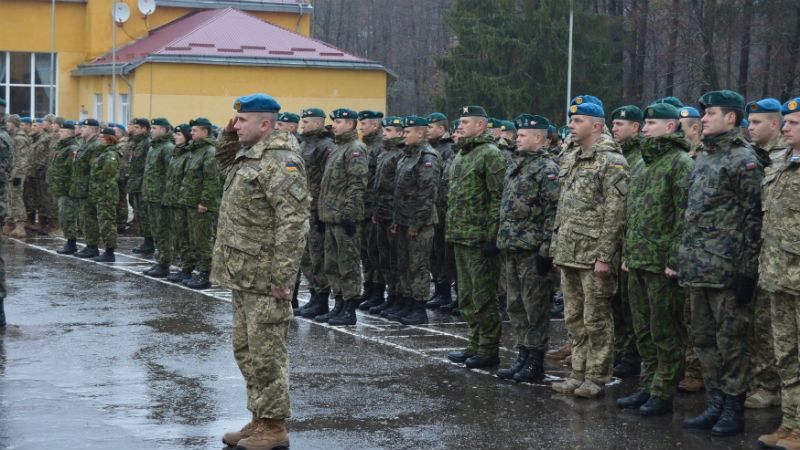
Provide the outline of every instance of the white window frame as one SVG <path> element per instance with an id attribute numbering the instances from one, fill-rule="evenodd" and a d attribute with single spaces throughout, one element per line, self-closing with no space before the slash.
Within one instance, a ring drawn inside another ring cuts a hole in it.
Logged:
<path id="1" fill-rule="evenodd" d="M 93 115 L 92 117 L 99 121 L 102 120 L 102 116 L 104 109 L 103 97 L 105 97 L 100 93 L 94 94 L 93 111 Z"/>
<path id="2" fill-rule="evenodd" d="M 32 117 L 35 113 L 35 96 L 36 88 L 49 88 L 54 87 L 53 91 L 54 103 L 54 112 L 57 116 L 59 109 L 58 100 L 59 84 L 58 79 L 59 67 L 59 60 L 57 52 L 54 54 L 53 75 L 54 84 L 35 84 L 36 60 L 36 52 L 1 51 L 0 53 L 5 60 L 5 83 L 0 84 L 0 88 L 3 92 L 3 97 L 7 102 L 7 110 L 10 111 L 14 106 L 11 101 L 10 94 L 12 87 L 28 87 L 30 90 L 29 107 Z M 29 53 L 30 59 L 30 78 L 27 83 L 11 83 L 11 70 L 10 66 L 11 60 L 11 53 Z M 50 53 L 40 53 L 49 57 Z"/>

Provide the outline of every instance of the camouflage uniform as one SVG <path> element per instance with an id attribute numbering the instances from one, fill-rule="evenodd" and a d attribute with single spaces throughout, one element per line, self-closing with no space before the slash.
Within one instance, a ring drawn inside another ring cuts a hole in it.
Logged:
<path id="1" fill-rule="evenodd" d="M 216 155 L 220 170 L 225 178 L 223 195 L 219 210 L 219 231 L 214 248 L 212 281 L 233 291 L 233 353 L 246 383 L 248 408 L 258 418 L 286 419 L 290 414 L 288 369 L 289 365 L 286 337 L 292 317 L 291 301 L 274 299 L 270 288 L 286 288 L 294 285 L 309 226 L 309 196 L 304 166 L 296 139 L 285 132 L 275 131 L 251 147 L 243 147 L 238 143 L 236 134 L 222 131 Z M 214 148 L 202 142 L 199 147 L 205 151 Z"/>
<path id="2" fill-rule="evenodd" d="M 53 132 L 48 131 L 43 131 L 37 136 L 32 137 L 32 148 L 30 158 L 30 165 L 25 186 L 24 195 L 27 213 L 30 217 L 37 213 L 40 224 L 46 223 L 49 218 L 55 218 L 51 198 L 47 189 L 47 185 L 46 174 L 49 163 L 49 158 L 51 151 L 55 144 Z"/>
<path id="3" fill-rule="evenodd" d="M 537 260 L 550 257 L 550 242 L 559 196 L 558 165 L 547 156 L 543 148 L 536 151 L 518 151 L 513 155 L 511 165 L 506 172 L 500 210 L 500 223 L 497 238 L 497 247 L 504 251 L 504 276 L 508 300 L 507 309 L 517 348 L 545 352 L 548 346 L 550 292 L 551 288 L 548 274 L 541 275 L 537 269 Z"/>
<path id="4" fill-rule="evenodd" d="M 690 179 L 689 196 L 679 260 L 680 285 L 688 286 L 691 304 L 692 340 L 702 367 L 704 382 L 707 389 L 720 390 L 726 395 L 735 396 L 745 393 L 748 362 L 745 340 L 750 319 L 747 305 L 737 302 L 734 282 L 737 275 L 755 278 L 757 274 L 757 262 L 761 224 L 760 184 L 763 177 L 763 170 L 749 144 L 739 138 L 736 129 L 704 140 L 706 150 L 698 157 Z"/>
<path id="5" fill-rule="evenodd" d="M 13 165 L 13 142 L 11 138 L 4 128 L 0 127 L 0 220 L 5 221 L 8 212 L 7 195 L 6 190 L 12 169 Z M 7 294 L 5 270 L 5 263 L 2 254 L 2 239 L 0 239 L 0 326 L 5 325 L 4 300 Z"/>
<path id="6" fill-rule="evenodd" d="M 176 255 L 181 255 L 181 270 L 186 273 L 193 271 L 195 262 L 191 258 L 191 254 L 189 250 L 187 209 L 179 203 L 179 198 L 187 161 L 191 155 L 189 145 L 185 144 L 175 147 L 172 152 L 167 169 L 165 183 L 164 194 L 161 201 L 169 210 L 170 237 L 168 241 L 171 245 L 171 253 L 162 255 L 174 261 Z"/>
<path id="7" fill-rule="evenodd" d="M 393 295 L 399 292 L 398 286 L 399 278 L 397 263 L 397 236 L 391 233 L 391 228 L 393 221 L 395 184 L 398 162 L 405 155 L 402 149 L 403 138 L 394 138 L 383 141 L 384 149 L 378 157 L 375 176 L 369 188 L 374 197 L 374 217 L 377 221 L 378 263 L 388 294 Z"/>
<path id="8" fill-rule="evenodd" d="M 118 194 L 119 161 L 122 156 L 119 148 L 115 145 L 98 145 L 94 150 L 90 165 L 90 174 L 88 198 L 85 214 L 89 214 L 87 221 L 94 220 L 95 226 L 99 232 L 99 238 L 104 244 L 105 248 L 116 248 L 117 242 L 116 209 Z"/>
<path id="9" fill-rule="evenodd" d="M 625 197 L 627 193 L 628 165 L 613 139 L 603 133 L 597 143 L 588 149 L 576 148 L 563 155 L 559 178 L 561 188 L 551 253 L 560 269 L 565 306 L 565 320 L 572 347 L 572 379 L 587 380 L 601 385 L 610 380 L 613 344 L 613 324 L 611 301 L 617 290 L 617 269 L 625 217 Z M 611 273 L 606 276 L 597 275 L 594 271 L 594 264 L 599 261 L 611 265 Z"/>
<path id="10" fill-rule="evenodd" d="M 211 261 L 214 236 L 214 227 L 220 199 L 220 172 L 216 157 L 215 141 L 208 138 L 201 141 L 192 141 L 189 147 L 190 154 L 187 159 L 178 199 L 178 203 L 186 209 L 189 243 L 187 263 L 192 263 L 199 272 L 207 272 L 211 270 Z M 198 204 L 206 207 L 208 211 L 204 213 L 197 212 Z"/>
<path id="11" fill-rule="evenodd" d="M 393 223 L 397 225 L 397 269 L 399 276 L 399 295 L 420 302 L 427 301 L 430 289 L 430 275 L 429 268 L 431 247 L 434 234 L 433 225 L 437 222 L 436 201 L 437 187 L 440 181 L 441 162 L 438 155 L 426 142 L 418 145 L 403 147 L 403 155 L 397 163 L 393 201 L 394 208 Z M 407 235 L 411 229 L 419 233 L 414 237 Z"/>
<path id="12" fill-rule="evenodd" d="M 128 171 L 131 153 L 131 142 L 128 136 L 122 136 L 118 142 L 118 146 L 121 150 L 123 155 L 120 161 L 120 173 L 118 185 L 119 193 L 117 207 L 117 223 L 118 227 L 124 228 L 128 223 L 129 206 L 127 196 L 127 191 Z"/>
<path id="13" fill-rule="evenodd" d="M 141 233 L 144 238 L 152 238 L 152 233 L 150 229 L 150 224 L 148 219 L 146 205 L 142 195 L 142 185 L 147 154 L 150 147 L 150 137 L 146 134 L 141 135 L 133 136 L 130 138 L 131 144 L 130 150 L 131 154 L 128 167 L 128 175 L 127 188 L 129 196 L 129 200 L 134 210 L 134 214 L 139 223 Z"/>
<path id="14" fill-rule="evenodd" d="M 468 326 L 468 352 L 497 356 L 501 331 L 501 324 L 496 297 L 497 282 L 500 272 L 500 262 L 498 256 L 483 256 L 482 245 L 496 240 L 499 223 L 499 215 L 503 184 L 503 178 L 507 165 L 502 153 L 487 135 L 462 138 L 459 143 L 460 151 L 454 158 L 449 180 L 445 239 L 454 245 L 460 310 Z"/>
<path id="15" fill-rule="evenodd" d="M 77 236 L 78 224 L 77 208 L 69 194 L 72 172 L 72 163 L 80 145 L 77 135 L 68 139 L 59 141 L 48 170 L 48 188 L 52 196 L 57 199 L 59 223 L 65 238 L 74 240 Z"/>
<path id="16" fill-rule="evenodd" d="M 307 243 L 301 262 L 301 270 L 308 282 L 310 288 L 317 292 L 329 292 L 330 288 L 324 273 L 324 247 L 325 233 L 321 229 L 318 208 L 318 204 L 320 192 L 320 185 L 328 156 L 333 150 L 334 146 L 331 132 L 324 127 L 301 135 L 301 155 L 304 160 L 308 181 L 309 192 L 311 200 L 310 204 L 311 222 Z"/>
<path id="17" fill-rule="evenodd" d="M 357 140 L 357 132 L 354 130 L 335 137 L 336 148 L 328 157 L 321 182 L 319 202 L 319 210 L 320 220 L 326 224 L 325 233 L 325 271 L 327 280 L 336 296 L 341 296 L 343 300 L 355 300 L 360 294 L 362 278 L 360 263 L 360 226 L 364 219 L 364 199 L 369 169 L 365 145 Z M 345 224 L 356 228 L 354 235 L 348 235 L 344 228 Z"/>
<path id="18" fill-rule="evenodd" d="M 95 155 L 95 149 L 100 145 L 97 135 L 87 141 L 83 141 L 78 150 L 73 154 L 72 173 L 70 183 L 69 196 L 72 200 L 72 205 L 76 207 L 79 227 L 83 234 L 87 246 L 96 246 L 97 244 L 99 231 L 97 227 L 96 215 L 90 213 L 88 204 L 90 175 L 91 169 L 91 160 Z"/>
<path id="19" fill-rule="evenodd" d="M 433 281 L 449 285 L 455 280 L 455 264 L 453 252 L 453 246 L 445 241 L 445 236 L 448 192 L 447 183 L 446 169 L 451 163 L 455 155 L 453 148 L 454 141 L 448 133 L 440 138 L 428 142 L 438 152 L 442 160 L 441 178 L 438 186 L 436 203 L 438 222 L 434 227 L 434 237 L 430 265 Z"/>
<path id="20" fill-rule="evenodd" d="M 25 132 L 18 128 L 12 137 L 13 143 L 13 167 L 10 177 L 11 183 L 8 187 L 8 197 L 9 213 L 6 218 L 7 222 L 18 223 L 27 221 L 27 215 L 23 195 L 26 176 L 30 170 L 32 151 L 32 142 Z"/>
<path id="21" fill-rule="evenodd" d="M 172 152 L 175 146 L 170 132 L 151 141 L 151 146 L 147 153 L 142 184 L 142 197 L 146 204 L 148 220 L 158 254 L 155 261 L 162 266 L 169 266 L 173 259 L 172 246 L 169 240 L 171 232 L 170 208 L 164 204 L 163 197 L 166 187 L 166 174 Z"/>
<path id="22" fill-rule="evenodd" d="M 666 267 L 676 271 L 678 248 L 683 228 L 683 218 L 686 209 L 689 176 L 694 163 L 688 155 L 686 140 L 674 133 L 647 140 L 641 146 L 641 159 L 636 163 L 631 163 L 631 177 L 627 201 L 627 219 L 623 257 L 629 269 L 628 285 L 636 342 L 644 364 L 641 379 L 642 387 L 651 395 L 667 400 L 672 399 L 682 374 L 683 354 L 682 334 L 684 294 L 676 280 L 669 279 L 663 274 Z"/>
<path id="23" fill-rule="evenodd" d="M 361 233 L 361 257 L 364 275 L 364 283 L 371 283 L 382 285 L 385 283 L 380 270 L 377 238 L 378 234 L 377 229 L 377 225 L 372 222 L 371 218 L 374 213 L 374 206 L 375 201 L 374 196 L 371 192 L 367 191 L 364 198 L 364 204 L 365 216 Z M 383 150 L 383 136 L 379 129 L 375 134 L 361 137 L 367 148 L 368 162 L 368 168 L 367 187 L 373 184 L 376 172 L 377 162 L 379 156 Z"/>

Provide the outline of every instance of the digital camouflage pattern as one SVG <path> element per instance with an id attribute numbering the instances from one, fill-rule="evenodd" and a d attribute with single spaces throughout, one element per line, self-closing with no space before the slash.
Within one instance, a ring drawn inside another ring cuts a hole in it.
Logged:
<path id="1" fill-rule="evenodd" d="M 549 313 L 551 293 L 551 280 L 549 276 L 543 276 L 538 273 L 536 268 L 537 252 L 529 250 L 506 251 L 503 256 L 503 268 L 507 301 L 507 310 L 516 348 L 544 352 L 548 350 Z"/>
<path id="2" fill-rule="evenodd" d="M 396 243 L 398 283 L 396 293 L 419 302 L 427 301 L 430 293 L 430 274 L 429 267 L 431 247 L 434 232 L 432 225 L 424 225 L 416 229 L 417 235 L 413 237 L 408 235 L 409 226 L 397 226 Z"/>
<path id="3" fill-rule="evenodd" d="M 8 211 L 7 194 L 7 187 L 9 183 L 13 165 L 13 142 L 11 138 L 4 128 L 0 127 L 0 219 L 5 222 Z M 0 301 L 6 298 L 7 292 L 6 286 L 5 263 L 2 254 L 2 239 L 0 239 Z"/>
<path id="4" fill-rule="evenodd" d="M 353 130 L 335 138 L 335 150 L 328 156 L 320 187 L 319 210 L 320 220 L 329 224 L 341 224 L 345 219 L 357 223 L 363 221 L 365 217 L 364 201 L 368 175 L 368 160 L 365 146 L 357 140 L 357 132 Z"/>
<path id="5" fill-rule="evenodd" d="M 436 203 L 438 218 L 438 225 L 445 224 L 447 211 L 447 181 L 445 177 L 444 170 L 445 164 L 455 156 L 453 149 L 454 142 L 449 133 L 445 133 L 441 138 L 429 140 L 429 144 L 440 156 L 442 168 L 442 172 L 437 192 Z"/>
<path id="6" fill-rule="evenodd" d="M 161 199 L 162 204 L 169 206 L 179 206 L 180 189 L 182 185 L 186 166 L 188 160 L 191 156 L 191 148 L 186 144 L 173 147 L 168 164 L 165 177 L 164 193 Z"/>
<path id="7" fill-rule="evenodd" d="M 18 128 L 12 136 L 13 146 L 13 165 L 10 178 L 11 182 L 7 187 L 9 208 L 6 220 L 9 222 L 24 222 L 28 219 L 23 196 L 25 181 L 31 166 L 32 146 L 32 142 L 29 136 L 24 132 Z"/>
<path id="8" fill-rule="evenodd" d="M 391 221 L 394 213 L 394 203 L 395 185 L 398 163 L 404 155 L 403 148 L 403 138 L 399 137 L 384 140 L 384 149 L 378 157 L 375 176 L 369 186 L 371 192 L 374 199 L 374 211 L 373 215 L 380 220 Z"/>
<path id="9" fill-rule="evenodd" d="M 57 198 L 69 195 L 69 191 L 71 183 L 73 157 L 81 145 L 77 136 L 59 141 L 56 147 L 48 168 L 48 175 L 49 182 L 48 187 L 52 195 Z"/>
<path id="10" fill-rule="evenodd" d="M 89 197 L 87 203 L 91 212 L 93 212 L 99 238 L 104 244 L 106 248 L 116 248 L 117 242 L 116 209 L 118 194 L 119 162 L 122 156 L 121 150 L 115 145 L 101 145 L 95 148 L 94 155 L 91 159 L 90 172 Z M 87 221 L 93 220 L 90 216 Z"/>
<path id="11" fill-rule="evenodd" d="M 38 213 L 40 222 L 49 218 L 55 218 L 57 213 L 54 201 L 48 190 L 48 181 L 47 174 L 50 161 L 51 152 L 57 145 L 58 137 L 48 129 L 44 129 L 39 135 L 33 138 L 33 145 L 30 170 L 28 174 L 28 182 L 25 189 L 26 199 L 26 204 Z"/>
<path id="12" fill-rule="evenodd" d="M 448 181 L 445 172 L 455 155 L 454 142 L 449 133 L 445 133 L 441 138 L 429 140 L 429 144 L 439 153 L 442 163 L 442 172 L 437 192 L 436 206 L 438 217 L 438 222 L 434 227 L 434 235 L 431 253 L 430 269 L 434 282 L 451 283 L 455 277 L 455 272 L 452 245 L 445 242 L 445 238 L 448 190 L 447 185 Z"/>
<path id="13" fill-rule="evenodd" d="M 493 356 L 498 354 L 501 335 L 502 322 L 499 314 L 497 300 L 497 287 L 501 269 L 499 256 L 487 257 L 482 254 L 480 247 L 455 243 L 454 252 L 457 273 L 458 293 L 458 305 L 462 315 L 467 323 L 467 350 L 470 352 Z"/>
<path id="14" fill-rule="evenodd" d="M 397 163 L 394 191 L 394 208 L 393 223 L 416 230 L 426 226 L 435 224 L 438 220 L 435 203 L 437 190 L 441 175 L 441 164 L 438 156 L 428 144 L 423 144 L 403 147 L 403 155 Z"/>
<path id="15" fill-rule="evenodd" d="M 142 192 L 144 201 L 155 203 L 160 205 L 166 189 L 166 175 L 173 150 L 175 147 L 171 133 L 168 133 L 155 139 L 151 140 L 149 149 L 146 155 L 142 180 Z"/>
<path id="16" fill-rule="evenodd" d="M 175 147 L 172 152 L 167 169 L 164 195 L 161 201 L 168 209 L 170 233 L 168 247 L 163 250 L 159 249 L 159 261 L 173 261 L 176 255 L 181 255 L 181 270 L 187 273 L 195 268 L 196 258 L 189 247 L 187 209 L 178 203 L 179 196 L 187 161 L 191 155 L 190 148 L 186 143 Z"/>
<path id="17" fill-rule="evenodd" d="M 370 135 L 361 136 L 366 149 L 368 168 L 367 186 L 374 186 L 378 159 L 384 148 L 382 132 L 380 130 Z M 370 217 L 374 214 L 375 197 L 373 192 L 367 191 L 364 198 L 365 217 Z"/>
<path id="18" fill-rule="evenodd" d="M 798 316 L 800 316 L 800 296 L 786 291 L 774 291 L 768 293 L 771 311 L 772 331 L 774 338 L 774 352 L 775 358 L 772 364 L 779 374 L 781 381 L 781 395 L 782 425 L 795 429 L 800 428 L 800 358 L 798 354 L 798 345 L 800 341 L 798 334 Z"/>
<path id="19" fill-rule="evenodd" d="M 89 186 L 91 167 L 91 160 L 95 153 L 95 149 L 100 145 L 97 135 L 87 141 L 83 141 L 78 150 L 73 153 L 72 170 L 69 192 L 69 196 L 74 199 L 85 199 L 89 197 Z"/>
<path id="20" fill-rule="evenodd" d="M 324 231 L 320 231 L 318 208 L 321 182 L 328 156 L 334 150 L 333 134 L 325 127 L 301 134 L 300 151 L 305 163 L 310 199 L 311 222 L 305 251 L 301 260 L 301 271 L 305 276 L 309 283 L 310 288 L 317 292 L 323 292 L 328 290 L 329 286 L 324 274 Z"/>
<path id="21" fill-rule="evenodd" d="M 382 285 L 385 283 L 379 265 L 378 234 L 377 225 L 373 223 L 371 219 L 374 213 L 376 199 L 373 194 L 368 188 L 374 181 L 378 158 L 383 150 L 383 138 L 381 128 L 376 133 L 362 137 L 363 141 L 367 148 L 369 170 L 365 189 L 364 206 L 365 211 L 361 233 L 361 262 L 363 270 L 364 282 Z"/>
<path id="22" fill-rule="evenodd" d="M 128 164 L 128 193 L 141 193 L 143 183 L 145 167 L 147 159 L 147 154 L 150 148 L 151 144 L 149 135 L 145 134 L 131 136 L 129 140 L 130 156 Z"/>

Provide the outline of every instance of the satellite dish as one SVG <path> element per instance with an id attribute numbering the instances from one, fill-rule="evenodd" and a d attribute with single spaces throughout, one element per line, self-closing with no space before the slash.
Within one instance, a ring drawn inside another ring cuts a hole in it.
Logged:
<path id="1" fill-rule="evenodd" d="M 114 20 L 118 24 L 123 24 L 129 19 L 130 15 L 130 10 L 127 4 L 123 2 L 119 2 L 114 5 L 112 12 L 112 16 Z"/>
<path id="2" fill-rule="evenodd" d="M 156 9 L 156 4 L 155 0 L 138 0 L 138 8 L 141 13 L 145 16 L 151 15 Z"/>

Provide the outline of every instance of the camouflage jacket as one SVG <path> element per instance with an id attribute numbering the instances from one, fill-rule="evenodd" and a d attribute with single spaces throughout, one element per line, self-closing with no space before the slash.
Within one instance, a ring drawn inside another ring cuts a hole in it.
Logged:
<path id="1" fill-rule="evenodd" d="M 328 157 L 321 182 L 319 204 L 319 219 L 326 223 L 339 224 L 346 220 L 357 222 L 364 220 L 365 216 L 364 198 L 367 184 L 368 170 L 367 150 L 363 143 L 357 140 L 357 131 L 352 131 L 335 137 L 336 148 Z"/>
<path id="2" fill-rule="evenodd" d="M 639 170 L 641 170 L 643 165 L 641 156 L 642 152 L 642 146 L 644 143 L 644 139 L 640 136 L 627 139 L 619 143 L 623 155 L 629 166 L 629 175 L 632 180 Z"/>
<path id="3" fill-rule="evenodd" d="M 75 154 L 79 147 L 78 138 L 74 136 L 68 139 L 59 141 L 53 158 L 48 169 L 48 177 L 49 181 L 48 188 L 50 193 L 55 197 L 60 197 L 69 195 L 72 173 L 72 165 Z"/>
<path id="4" fill-rule="evenodd" d="M 216 212 L 219 207 L 221 189 L 220 184 L 221 180 L 219 166 L 216 156 L 216 142 L 210 138 L 199 141 L 192 141 L 189 145 L 189 155 L 186 161 L 177 203 L 182 206 L 192 208 L 202 205 L 212 212 Z"/>
<path id="5" fill-rule="evenodd" d="M 447 196 L 448 192 L 447 185 L 447 181 L 445 175 L 445 168 L 447 164 L 455 155 L 453 149 L 454 142 L 448 133 L 438 139 L 428 141 L 432 148 L 437 151 L 441 158 L 442 167 L 440 180 L 438 184 L 436 203 L 439 224 L 442 225 L 446 222 L 447 204 Z"/>
<path id="6" fill-rule="evenodd" d="M 211 279 L 224 288 L 270 295 L 271 287 L 282 288 L 294 286 L 309 227 L 309 212 L 310 202 L 305 169 L 297 140 L 286 132 L 275 131 L 251 147 L 239 145 L 236 134 L 222 131 L 218 143 L 217 157 L 221 171 L 225 176 L 213 257 Z"/>
<path id="7" fill-rule="evenodd" d="M 50 153 L 54 142 L 53 139 L 53 132 L 45 131 L 32 138 L 32 148 L 30 166 L 28 174 L 29 178 L 43 179 L 45 178 L 49 162 Z"/>
<path id="8" fill-rule="evenodd" d="M 398 162 L 404 156 L 403 147 L 403 138 L 384 139 L 384 149 L 379 156 L 377 164 L 375 177 L 369 189 L 373 194 L 375 199 L 375 205 L 374 216 L 379 219 L 385 221 L 392 221 L 395 206 L 394 201 L 395 185 Z"/>
<path id="9" fill-rule="evenodd" d="M 118 192 L 119 162 L 122 156 L 121 150 L 115 145 L 101 145 L 96 146 L 93 158 L 91 158 L 90 167 L 89 200 L 93 203 L 97 204 L 114 205 L 118 202 Z"/>
<path id="10" fill-rule="evenodd" d="M 762 207 L 763 211 L 762 244 L 759 260 L 759 284 L 763 289 L 773 292 L 784 292 L 800 296 L 800 152 L 796 153 L 789 149 L 773 160 L 773 164 L 766 170 L 762 185 Z"/>
<path id="11" fill-rule="evenodd" d="M 459 143 L 460 152 L 454 157 L 449 173 L 448 196 L 445 237 L 448 242 L 475 247 L 496 239 L 499 225 L 499 214 L 503 185 L 503 179 L 507 166 L 505 158 L 497 147 L 487 135 L 462 138 Z"/>
<path id="12" fill-rule="evenodd" d="M 130 137 L 130 151 L 131 153 L 128 166 L 128 180 L 127 189 L 129 193 L 141 193 L 144 174 L 145 165 L 150 145 L 150 139 L 149 135 L 143 134 Z"/>
<path id="13" fill-rule="evenodd" d="M 190 149 L 187 143 L 173 147 L 170 157 L 165 178 L 165 188 L 161 201 L 163 206 L 180 206 L 178 202 L 180 191 L 184 176 L 186 163 L 191 155 Z"/>
<path id="14" fill-rule="evenodd" d="M 0 128 L 0 219 L 5 220 L 8 209 L 7 196 L 6 197 L 8 181 L 9 182 L 13 164 L 13 141 L 7 132 L 2 128 Z"/>
<path id="15" fill-rule="evenodd" d="M 628 267 L 662 274 L 666 266 L 676 271 L 678 264 L 678 250 L 683 230 L 683 219 L 687 203 L 689 176 L 693 167 L 693 161 L 688 155 L 688 145 L 682 137 L 673 134 L 647 140 L 642 144 L 640 164 L 636 173 L 632 168 L 627 199 L 627 218 L 623 257 Z"/>
<path id="16" fill-rule="evenodd" d="M 737 129 L 705 140 L 705 150 L 696 160 L 694 169 L 690 177 L 688 202 L 681 246 L 679 254 L 679 280 L 685 286 L 722 288 L 729 287 L 737 273 L 756 277 L 762 216 L 761 205 L 761 183 L 764 172 L 751 146 L 739 137 Z"/>
<path id="17" fill-rule="evenodd" d="M 383 150 L 383 137 L 380 130 L 371 135 L 361 137 L 367 148 L 368 162 L 368 169 L 367 186 L 373 186 L 376 172 L 378 158 Z M 371 218 L 374 213 L 376 199 L 373 192 L 366 191 L 364 198 L 365 218 Z"/>
<path id="18" fill-rule="evenodd" d="M 100 145 L 97 135 L 87 141 L 83 141 L 78 150 L 73 153 L 72 171 L 70 183 L 69 197 L 76 199 L 86 199 L 89 195 L 89 183 L 91 168 L 91 159 L 95 154 L 95 149 Z"/>
<path id="19" fill-rule="evenodd" d="M 305 164 L 306 172 L 308 179 L 308 186 L 311 199 L 310 207 L 312 212 L 312 220 L 318 220 L 317 214 L 321 182 L 326 163 L 328 156 L 334 149 L 333 136 L 331 132 L 325 128 L 318 129 L 301 135 L 300 151 Z"/>
<path id="20" fill-rule="evenodd" d="M 142 183 L 142 189 L 143 199 L 148 202 L 163 204 L 163 197 L 166 187 L 166 174 L 172 152 L 175 147 L 171 133 L 168 133 L 163 136 L 152 140 L 151 145 L 147 153 Z"/>
<path id="21" fill-rule="evenodd" d="M 514 154 L 511 165 L 506 171 L 500 209 L 500 223 L 497 238 L 497 248 L 509 251 L 534 251 L 548 258 L 553 225 L 555 218 L 559 196 L 559 183 L 558 179 L 559 167 L 547 154 L 544 148 L 538 151 L 519 151 Z"/>
<path id="22" fill-rule="evenodd" d="M 25 179 L 30 170 L 32 154 L 33 151 L 31 138 L 24 132 L 18 128 L 12 136 L 14 146 L 13 151 L 13 166 L 11 174 L 11 179 L 18 178 Z"/>
<path id="23" fill-rule="evenodd" d="M 394 192 L 394 208 L 393 223 L 402 226 L 417 230 L 437 223 L 438 217 L 435 204 L 437 188 L 441 178 L 441 164 L 439 155 L 426 142 L 419 145 L 403 147 L 403 155 L 397 163 Z"/>
<path id="24" fill-rule="evenodd" d="M 771 160 L 779 159 L 783 157 L 787 151 L 787 146 L 782 135 L 779 135 L 778 137 L 764 147 L 761 147 L 755 144 L 751 144 L 754 150 L 758 153 L 763 152 Z M 765 167 L 769 164 L 765 164 Z"/>
<path id="25" fill-rule="evenodd" d="M 592 268 L 597 261 L 613 264 L 620 253 L 625 219 L 625 200 L 629 175 L 628 165 L 618 146 L 609 135 L 602 134 L 598 142 L 589 149 L 584 149 L 578 146 L 562 155 L 562 163 L 559 174 L 560 190 L 559 205 L 555 222 L 551 254 L 556 264 L 583 269 Z"/>

